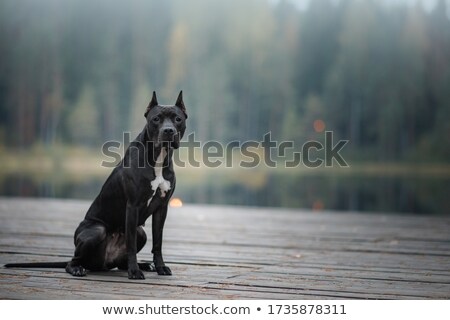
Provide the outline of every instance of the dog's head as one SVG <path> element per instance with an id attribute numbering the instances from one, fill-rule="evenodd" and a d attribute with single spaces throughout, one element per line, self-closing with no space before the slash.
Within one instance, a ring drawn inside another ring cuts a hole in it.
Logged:
<path id="1" fill-rule="evenodd" d="M 145 115 L 147 122 L 146 128 L 148 137 L 156 146 L 160 146 L 162 144 L 166 144 L 176 149 L 179 147 L 180 141 L 184 134 L 186 127 L 186 123 L 187 115 L 182 96 L 182 92 L 181 90 L 175 105 L 160 105 L 157 100 L 156 93 L 154 92 L 151 100 L 146 110 Z"/>

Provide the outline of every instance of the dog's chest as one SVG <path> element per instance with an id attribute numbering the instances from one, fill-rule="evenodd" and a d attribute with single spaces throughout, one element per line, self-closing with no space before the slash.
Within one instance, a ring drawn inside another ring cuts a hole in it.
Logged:
<path id="1" fill-rule="evenodd" d="M 166 148 L 162 148 L 162 149 L 156 161 L 154 168 L 155 173 L 155 177 L 150 183 L 151 191 L 151 195 L 148 201 L 148 205 L 149 204 L 154 195 L 154 194 L 159 187 L 161 197 L 165 197 L 167 192 L 171 189 L 171 183 L 163 177 L 163 174 L 164 160 L 167 154 Z"/>

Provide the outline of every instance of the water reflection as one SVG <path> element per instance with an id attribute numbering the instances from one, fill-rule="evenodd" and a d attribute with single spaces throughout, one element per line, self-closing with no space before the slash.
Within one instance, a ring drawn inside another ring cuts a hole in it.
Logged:
<path id="1" fill-rule="evenodd" d="M 283 174 L 270 174 L 265 186 L 254 188 L 246 186 L 238 182 L 222 184 L 218 184 L 215 179 L 211 179 L 208 185 L 201 188 L 183 188 L 177 192 L 188 202 L 217 203 L 224 204 L 302 208 L 307 208 L 315 210 L 339 210 L 416 213 L 448 214 L 450 210 L 450 203 L 447 198 L 450 193 L 450 178 L 429 178 L 419 177 L 415 178 L 403 177 L 355 176 L 340 175 L 336 176 L 314 175 L 299 176 Z"/>
<path id="2" fill-rule="evenodd" d="M 316 210 L 339 210 L 387 212 L 399 212 L 423 214 L 450 214 L 450 202 L 447 197 L 450 193 L 450 178 L 446 177 L 358 175 L 332 175 L 318 174 L 294 175 L 275 172 L 255 173 L 250 172 L 235 175 L 225 172 L 196 176 L 182 172 L 178 173 L 176 197 L 187 203 L 227 204 L 232 205 L 304 208 Z M 0 195 L 7 196 L 44 197 L 94 199 L 106 177 L 98 176 L 79 179 L 63 174 L 36 177 L 28 175 L 9 174 L 0 176 Z"/>

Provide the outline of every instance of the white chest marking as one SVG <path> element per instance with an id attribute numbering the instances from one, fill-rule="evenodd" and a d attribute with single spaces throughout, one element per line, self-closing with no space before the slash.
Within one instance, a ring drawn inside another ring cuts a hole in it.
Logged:
<path id="1" fill-rule="evenodd" d="M 166 148 L 162 148 L 162 149 L 155 163 L 154 169 L 155 173 L 155 179 L 149 184 L 151 184 L 152 194 L 148 201 L 148 205 L 153 197 L 154 193 L 159 187 L 160 191 L 161 197 L 165 198 L 167 191 L 171 190 L 171 184 L 169 180 L 164 179 L 163 174 L 164 160 L 167 154 Z"/>

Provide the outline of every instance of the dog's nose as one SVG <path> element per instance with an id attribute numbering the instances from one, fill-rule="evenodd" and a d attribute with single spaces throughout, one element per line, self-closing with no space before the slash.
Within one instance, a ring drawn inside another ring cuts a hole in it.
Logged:
<path id="1" fill-rule="evenodd" d="M 173 128 L 165 128 L 164 130 L 164 134 L 168 135 L 172 135 L 176 132 L 175 131 Z"/>

